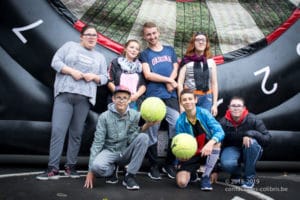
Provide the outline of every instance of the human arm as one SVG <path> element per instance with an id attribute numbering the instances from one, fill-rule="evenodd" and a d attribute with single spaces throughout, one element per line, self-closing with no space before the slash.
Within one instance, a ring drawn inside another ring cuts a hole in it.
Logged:
<path id="1" fill-rule="evenodd" d="M 213 98 L 211 110 L 211 112 L 214 117 L 217 116 L 218 112 L 218 103 L 217 105 L 218 97 L 218 90 L 217 73 L 217 68 L 216 64 L 213 59 L 211 59 L 212 63 L 211 61 L 211 73 L 212 71 L 211 78 L 211 86 Z"/>
<path id="2" fill-rule="evenodd" d="M 136 93 L 131 95 L 131 101 L 133 102 L 137 100 L 138 98 L 144 94 L 146 90 L 146 86 L 145 85 L 141 85 L 141 87 L 140 85 Z"/>
<path id="3" fill-rule="evenodd" d="M 93 172 L 89 171 L 87 174 L 84 185 L 85 188 L 91 188 L 92 190 L 94 181 L 94 176 Z"/>
<path id="4" fill-rule="evenodd" d="M 179 66 L 177 62 L 175 63 L 173 63 L 173 69 L 171 74 L 170 77 L 171 78 L 175 80 L 176 80 L 176 78 L 178 74 L 178 66 Z M 171 83 L 166 83 L 166 87 L 169 92 L 171 92 L 178 87 L 178 83 L 175 85 Z"/>
<path id="5" fill-rule="evenodd" d="M 83 74 L 83 78 L 84 78 L 86 82 L 94 81 L 97 84 L 101 85 L 105 85 L 107 82 L 108 81 L 107 66 L 105 58 L 101 53 L 100 55 L 99 53 L 98 58 L 99 56 L 97 64 L 99 62 L 98 69 L 97 73 L 91 73 L 93 72 L 85 73 Z"/>
<path id="6" fill-rule="evenodd" d="M 69 75 L 73 77 L 75 81 L 76 80 L 79 80 L 83 78 L 83 73 L 80 71 L 76 69 L 71 66 L 68 66 L 66 60 L 71 59 L 75 54 L 72 50 L 72 49 L 76 49 L 77 44 L 73 42 L 67 42 L 56 51 L 52 59 L 51 63 L 51 67 L 57 71 L 57 72 L 65 75 Z"/>
<path id="7" fill-rule="evenodd" d="M 165 83 L 170 83 L 173 87 L 177 87 L 177 82 L 173 79 L 170 77 L 163 76 L 159 74 L 152 72 L 151 73 L 150 67 L 148 63 L 142 63 L 143 74 L 144 74 L 145 79 L 149 80 L 149 81 Z"/>
<path id="8" fill-rule="evenodd" d="M 186 65 L 185 65 L 183 66 L 182 66 L 179 72 L 178 78 L 177 81 L 178 82 L 177 93 L 179 98 L 178 99 L 180 108 L 180 112 L 181 114 L 184 110 L 184 109 L 180 103 L 180 95 L 182 91 L 184 88 L 184 83 L 186 71 Z"/>
<path id="9" fill-rule="evenodd" d="M 271 137 L 271 136 L 265 125 L 262 120 L 257 118 L 255 115 L 251 114 L 249 114 L 249 118 L 247 119 L 253 128 L 245 131 L 244 136 L 249 137 L 256 139 L 258 143 L 265 147 L 266 146 L 270 143 Z"/>

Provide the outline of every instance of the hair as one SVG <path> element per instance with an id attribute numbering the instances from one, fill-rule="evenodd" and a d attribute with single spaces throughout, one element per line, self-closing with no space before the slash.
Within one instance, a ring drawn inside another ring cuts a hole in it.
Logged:
<path id="1" fill-rule="evenodd" d="M 185 55 L 186 56 L 192 56 L 195 52 L 195 40 L 198 35 L 204 35 L 206 39 L 206 46 L 204 52 L 204 56 L 207 58 L 211 58 L 212 56 L 210 49 L 210 45 L 208 37 L 206 34 L 199 32 L 198 32 L 194 34 L 193 35 L 188 44 L 187 49 Z"/>
<path id="2" fill-rule="evenodd" d="M 124 57 L 126 53 L 125 49 L 129 46 L 129 44 L 132 42 L 134 42 L 138 44 L 141 49 L 141 45 L 139 41 L 135 39 L 130 39 L 124 44 L 124 48 L 122 54 Z"/>
<path id="3" fill-rule="evenodd" d="M 159 29 L 155 23 L 153 22 L 145 22 L 142 29 L 142 36 L 144 32 L 145 27 L 146 28 L 155 28 L 156 27 L 159 31 Z"/>
<path id="4" fill-rule="evenodd" d="M 243 98 L 239 96 L 234 96 L 230 99 L 229 104 L 230 104 L 232 100 L 239 100 L 243 102 L 243 103 L 245 107 L 245 102 L 244 98 Z"/>
<path id="5" fill-rule="evenodd" d="M 91 25 L 85 25 L 80 32 L 81 36 L 82 35 L 84 34 L 86 30 L 91 29 L 93 29 L 97 31 L 96 27 L 95 27 Z"/>
<path id="6" fill-rule="evenodd" d="M 193 90 L 189 89 L 183 89 L 180 94 L 180 98 L 179 96 L 181 102 L 181 97 L 185 94 L 191 94 L 195 97 L 193 98 L 196 98 L 196 95 L 195 95 Z"/>

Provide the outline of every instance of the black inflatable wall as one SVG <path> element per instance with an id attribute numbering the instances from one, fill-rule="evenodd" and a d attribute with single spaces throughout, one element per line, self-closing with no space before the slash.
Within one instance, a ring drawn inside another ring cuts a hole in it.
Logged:
<path id="1" fill-rule="evenodd" d="M 54 70 L 51 69 L 50 64 L 54 52 L 64 43 L 70 40 L 79 41 L 79 33 L 73 26 L 74 21 L 71 16 L 68 21 L 56 11 L 47 0 L 1 0 L 0 5 L 0 36 L 0 116 L 1 154 L 48 154 L 49 146 L 53 97 Z M 234 95 L 240 95 L 246 99 L 248 108 L 264 120 L 272 135 L 272 144 L 265 151 L 263 160 L 300 160 L 300 93 L 300 86 L 299 82 L 300 74 L 300 29 L 299 10 L 297 10 L 296 20 L 279 38 L 268 44 L 266 40 L 261 42 L 267 45 L 263 47 L 252 49 L 245 55 L 237 57 L 240 51 L 233 52 L 223 56 L 223 64 L 218 65 L 218 77 L 220 94 L 219 101 L 220 116 L 224 115 L 229 99 Z M 107 91 L 106 87 L 99 87 L 96 105 L 89 114 L 86 126 L 80 155 L 88 155 L 98 114 L 106 109 L 106 101 Z M 98 44 L 97 49 L 105 55 L 108 63 L 118 54 Z"/>

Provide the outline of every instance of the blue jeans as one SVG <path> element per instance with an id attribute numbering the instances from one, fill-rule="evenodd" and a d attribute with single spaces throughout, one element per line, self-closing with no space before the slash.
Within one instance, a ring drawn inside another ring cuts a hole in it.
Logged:
<path id="1" fill-rule="evenodd" d="M 237 177 L 241 177 L 242 171 L 244 174 L 244 178 L 254 178 L 256 173 L 255 166 L 256 168 L 256 163 L 260 158 L 262 154 L 262 149 L 255 139 L 252 139 L 252 143 L 249 148 L 232 146 L 226 147 L 223 149 L 220 157 L 221 165 L 222 170 L 231 174 L 232 176 Z M 244 164 L 244 168 L 242 169 L 241 165 L 241 161 Z"/>
<path id="2" fill-rule="evenodd" d="M 198 101 L 196 105 L 202 108 L 204 108 L 208 110 L 210 112 L 211 112 L 212 102 L 212 94 L 206 94 L 204 95 L 197 95 Z"/>

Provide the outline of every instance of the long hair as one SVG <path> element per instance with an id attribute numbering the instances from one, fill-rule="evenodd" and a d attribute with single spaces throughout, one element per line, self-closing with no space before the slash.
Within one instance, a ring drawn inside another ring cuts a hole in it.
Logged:
<path id="1" fill-rule="evenodd" d="M 211 58 L 212 56 L 210 49 L 210 45 L 208 37 L 206 34 L 200 32 L 196 32 L 198 33 L 193 34 L 192 38 L 191 38 L 187 47 L 187 49 L 185 55 L 186 56 L 190 56 L 194 55 L 196 50 L 195 47 L 195 40 L 198 35 L 204 35 L 206 39 L 206 46 L 204 52 L 205 53 L 203 55 L 207 58 Z"/>

